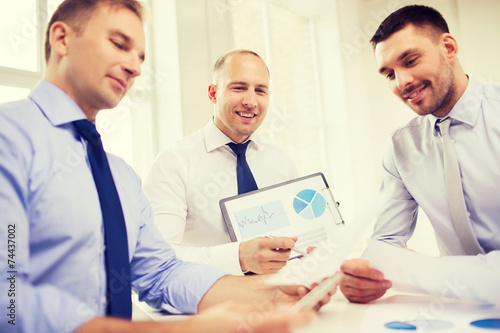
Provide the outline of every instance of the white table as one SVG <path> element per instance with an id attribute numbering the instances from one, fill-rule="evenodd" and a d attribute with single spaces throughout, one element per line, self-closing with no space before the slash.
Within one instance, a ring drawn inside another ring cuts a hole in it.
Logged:
<path id="1" fill-rule="evenodd" d="M 309 326 L 297 331 L 301 333 L 337 332 L 341 333 L 360 332 L 374 333 L 381 332 L 402 332 L 385 328 L 384 324 L 393 321 L 402 321 L 415 319 L 442 320 L 452 324 L 451 328 L 436 330 L 432 330 L 421 328 L 415 332 L 458 332 L 462 333 L 475 332 L 492 333 L 500 331 L 476 328 L 469 325 L 470 321 L 489 318 L 500 318 L 500 308 L 483 306 L 478 304 L 447 299 L 439 296 L 431 296 L 407 294 L 403 295 L 390 292 L 382 298 L 368 304 L 356 304 L 348 302 L 339 291 L 332 298 L 331 302 L 322 308 L 317 319 Z M 148 320 L 163 321 L 180 319 L 187 316 L 166 315 L 153 309 L 143 302 L 138 302 L 137 295 L 133 295 L 133 320 Z"/>

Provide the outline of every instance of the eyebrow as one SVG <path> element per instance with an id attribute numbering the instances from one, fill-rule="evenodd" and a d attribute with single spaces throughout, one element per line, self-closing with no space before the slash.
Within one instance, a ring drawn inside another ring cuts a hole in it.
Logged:
<path id="1" fill-rule="evenodd" d="M 241 85 L 248 86 L 248 83 L 244 81 L 233 81 L 228 84 L 230 85 Z M 267 85 L 263 84 L 257 84 L 257 87 L 262 88 L 269 89 L 269 87 Z"/>
<path id="2" fill-rule="evenodd" d="M 409 55 L 415 53 L 419 51 L 419 49 L 415 48 L 410 48 L 401 53 L 397 59 L 398 62 L 404 59 Z M 384 66 L 379 69 L 379 73 L 382 74 L 388 69 L 388 68 Z"/>
<path id="3" fill-rule="evenodd" d="M 117 36 L 121 38 L 127 44 L 133 44 L 133 40 L 127 35 L 120 31 L 120 30 L 115 29 L 110 31 L 110 35 L 113 36 Z M 139 56 L 139 57 L 143 63 L 145 60 L 145 55 L 146 54 L 142 53 Z"/>

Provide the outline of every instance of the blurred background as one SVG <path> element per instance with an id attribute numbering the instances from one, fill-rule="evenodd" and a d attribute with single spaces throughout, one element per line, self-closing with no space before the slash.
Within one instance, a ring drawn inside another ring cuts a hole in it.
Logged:
<path id="1" fill-rule="evenodd" d="M 229 50 L 239 48 L 250 49 L 260 54 L 268 64 L 271 74 L 271 105 L 265 122 L 257 134 L 260 139 L 280 146 L 290 154 L 302 175 L 320 171 L 324 173 L 347 223 L 352 220 L 376 199 L 382 176 L 381 162 L 387 141 L 391 132 L 414 117 L 414 113 L 391 94 L 384 78 L 378 74 L 369 41 L 381 21 L 390 13 L 402 6 L 417 3 L 431 6 L 442 12 L 459 44 L 459 58 L 467 74 L 482 83 L 500 83 L 500 46 L 498 34 L 500 30 L 500 0 L 441 0 L 427 1 L 379 0 L 146 0 L 148 11 L 145 25 L 147 38 L 147 59 L 142 68 L 143 73 L 129 93 L 115 109 L 100 112 L 97 122 L 106 149 L 122 157 L 144 178 L 157 154 L 175 143 L 178 139 L 195 131 L 206 124 L 214 111 L 207 95 L 213 64 L 219 56 Z M 0 103 L 25 97 L 43 76 L 44 66 L 42 49 L 46 24 L 60 0 L 15 0 L 0 13 Z M 429 255 L 437 254 L 433 231 L 422 212 L 415 234 L 408 246 Z"/>

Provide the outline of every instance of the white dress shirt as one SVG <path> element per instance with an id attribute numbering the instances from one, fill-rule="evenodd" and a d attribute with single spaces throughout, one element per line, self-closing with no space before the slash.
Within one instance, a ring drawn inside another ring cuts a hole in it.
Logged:
<path id="1" fill-rule="evenodd" d="M 175 148 L 159 153 L 144 184 L 144 190 L 152 205 L 155 216 L 155 223 L 164 238 L 172 243 L 178 257 L 187 261 L 209 264 L 236 275 L 242 275 L 239 259 L 239 243 L 232 243 L 223 220 L 219 204 L 221 199 L 238 194 L 236 171 L 236 155 L 226 144 L 232 141 L 216 127 L 212 118 L 205 127 L 179 141 Z M 252 141 L 247 148 L 246 158 L 259 188 L 296 178 L 296 169 L 292 161 L 284 152 L 273 145 L 260 143 L 255 137 L 250 137 Z"/>
<path id="2" fill-rule="evenodd" d="M 432 115 L 417 117 L 393 133 L 383 162 L 385 174 L 380 194 L 385 200 L 372 237 L 399 246 L 404 246 L 413 233 L 417 218 L 417 209 L 419 205 L 428 217 L 434 228 L 439 249 L 442 255 L 465 255 L 455 231 L 447 199 L 444 181 L 442 141 L 435 125 L 438 119 Z M 500 249 L 500 85 L 482 86 L 470 78 L 468 87 L 447 117 L 451 117 L 450 135 L 453 140 L 460 168 L 465 200 L 474 233 L 486 253 Z"/>

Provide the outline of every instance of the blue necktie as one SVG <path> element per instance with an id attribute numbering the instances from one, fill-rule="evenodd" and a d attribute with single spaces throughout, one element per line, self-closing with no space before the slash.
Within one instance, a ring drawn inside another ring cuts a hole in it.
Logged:
<path id="1" fill-rule="evenodd" d="M 258 189 L 256 183 L 246 159 L 245 155 L 247 147 L 251 140 L 249 140 L 243 144 L 229 143 L 227 144 L 233 151 L 237 156 L 237 174 L 238 190 L 238 194 L 246 193 Z"/>
<path id="2" fill-rule="evenodd" d="M 126 226 L 120 201 L 103 146 L 98 132 L 93 124 L 86 120 L 80 120 L 74 122 L 76 128 L 82 137 L 88 141 L 87 147 L 87 151 L 92 173 L 99 198 L 102 214 L 104 226 L 106 273 L 107 279 L 107 292 L 108 304 L 107 315 L 130 319 L 132 312 L 131 297 L 130 268 L 128 252 L 128 246 Z"/>

